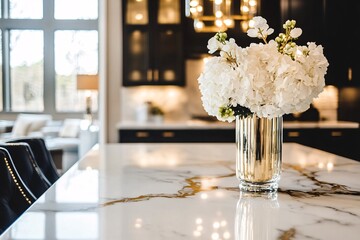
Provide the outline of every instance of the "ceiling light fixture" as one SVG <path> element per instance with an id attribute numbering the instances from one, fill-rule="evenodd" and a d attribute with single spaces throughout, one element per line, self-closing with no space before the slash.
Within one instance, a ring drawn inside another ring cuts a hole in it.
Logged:
<path id="1" fill-rule="evenodd" d="M 194 19 L 194 28 L 196 32 L 212 32 L 225 31 L 229 28 L 235 28 L 235 21 L 240 21 L 240 26 L 243 31 L 247 30 L 251 24 L 250 20 L 257 14 L 258 6 L 258 0 L 186 0 L 186 4 L 185 8 L 186 12 L 186 16 Z"/>

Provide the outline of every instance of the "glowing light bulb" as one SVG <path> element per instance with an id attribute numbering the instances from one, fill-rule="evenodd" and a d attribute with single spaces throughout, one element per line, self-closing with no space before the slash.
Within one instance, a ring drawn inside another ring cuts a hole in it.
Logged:
<path id="1" fill-rule="evenodd" d="M 196 29 L 200 29 L 204 28 L 204 23 L 201 21 L 197 21 L 195 22 L 194 20 L 194 24 Z"/>
<path id="2" fill-rule="evenodd" d="M 248 13 L 249 11 L 249 7 L 247 6 L 242 6 L 241 10 L 243 11 L 241 12 Z"/>
<path id="3" fill-rule="evenodd" d="M 221 18 L 223 15 L 222 11 L 218 10 L 219 11 L 216 11 L 215 15 L 217 18 Z"/>
<path id="4" fill-rule="evenodd" d="M 224 20 L 225 25 L 229 27 L 234 25 L 234 20 L 228 18 Z"/>
<path id="5" fill-rule="evenodd" d="M 254 28 L 254 20 L 250 20 L 248 25 L 250 29 L 251 28 Z"/>
<path id="6" fill-rule="evenodd" d="M 143 18 L 143 14 L 139 13 L 135 15 L 135 19 L 138 21 L 142 20 Z"/>
<path id="7" fill-rule="evenodd" d="M 191 7 L 195 7 L 199 5 L 199 2 L 196 0 L 192 0 L 191 2 L 190 0 L 190 5 Z"/>
<path id="8" fill-rule="evenodd" d="M 254 0 L 250 0 L 249 3 L 250 6 L 253 7 L 257 5 L 257 2 Z"/>
<path id="9" fill-rule="evenodd" d="M 218 19 L 216 21 L 215 19 L 215 24 L 217 27 L 221 27 L 223 24 L 222 20 Z"/>
<path id="10" fill-rule="evenodd" d="M 191 7 L 190 9 L 190 13 L 193 14 L 197 13 L 198 12 L 196 8 L 195 7 Z"/>
<path id="11" fill-rule="evenodd" d="M 214 4 L 215 3 L 217 5 L 223 4 L 221 3 L 224 1 L 220 0 L 215 0 Z"/>

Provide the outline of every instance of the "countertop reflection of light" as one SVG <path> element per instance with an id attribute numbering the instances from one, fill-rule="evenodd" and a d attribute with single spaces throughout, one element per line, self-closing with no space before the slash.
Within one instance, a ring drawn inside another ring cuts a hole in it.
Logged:
<path id="1" fill-rule="evenodd" d="M 201 181 L 201 187 L 203 190 L 207 190 L 211 189 L 215 184 L 216 186 L 217 179 L 213 178 L 202 178 Z"/>
<path id="2" fill-rule="evenodd" d="M 135 221 L 134 227 L 137 228 L 141 228 L 142 226 L 142 219 L 141 218 L 137 218 Z"/>
<path id="3" fill-rule="evenodd" d="M 319 162 L 318 164 L 318 168 L 321 169 L 325 168 L 324 167 L 324 163 L 323 162 Z"/>
<path id="4" fill-rule="evenodd" d="M 193 234 L 195 237 L 200 237 L 201 236 L 201 232 L 197 231 L 194 231 Z"/>
<path id="5" fill-rule="evenodd" d="M 216 229 L 220 228 L 220 223 L 217 221 L 216 220 L 213 224 L 213 228 Z"/>
<path id="6" fill-rule="evenodd" d="M 334 165 L 332 162 L 328 162 L 327 165 L 327 169 L 330 173 L 333 169 L 334 167 Z"/>
<path id="7" fill-rule="evenodd" d="M 204 193 L 201 194 L 201 199 L 207 200 L 206 199 L 208 198 L 208 194 Z"/>
<path id="8" fill-rule="evenodd" d="M 198 218 L 195 220 L 196 224 L 202 224 L 203 221 L 202 218 Z"/>
<path id="9" fill-rule="evenodd" d="M 231 238 L 231 234 L 228 232 L 224 232 L 223 234 L 223 238 L 226 239 L 230 239 Z"/>
<path id="10" fill-rule="evenodd" d="M 211 239 L 214 240 L 218 240 L 220 237 L 219 233 L 215 232 L 213 234 L 212 232 Z"/>
<path id="11" fill-rule="evenodd" d="M 220 198 L 224 197 L 224 190 L 217 190 L 215 193 L 216 197 Z"/>
<path id="12" fill-rule="evenodd" d="M 168 166 L 172 167 L 177 166 L 180 160 L 179 159 L 180 155 L 176 150 L 168 149 L 162 149 L 158 151 L 156 151 L 150 152 L 145 149 L 143 151 L 139 151 L 135 153 L 134 154 L 132 158 L 133 158 L 134 162 L 136 162 L 138 166 L 142 167 L 161 166 Z"/>

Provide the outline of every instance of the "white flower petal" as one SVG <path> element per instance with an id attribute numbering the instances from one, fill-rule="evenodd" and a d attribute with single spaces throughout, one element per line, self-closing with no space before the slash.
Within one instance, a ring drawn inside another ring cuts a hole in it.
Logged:
<path id="1" fill-rule="evenodd" d="M 257 38 L 258 36 L 258 30 L 256 29 L 250 28 L 252 29 L 248 29 L 247 34 L 249 37 Z"/>
<path id="2" fill-rule="evenodd" d="M 302 29 L 300 28 L 295 28 L 290 31 L 290 36 L 293 38 L 298 38 L 302 33 Z"/>
<path id="3" fill-rule="evenodd" d="M 213 37 L 209 39 L 208 42 L 207 48 L 209 49 L 209 53 L 211 54 L 215 52 L 220 49 L 221 49 L 222 45 L 215 37 Z"/>

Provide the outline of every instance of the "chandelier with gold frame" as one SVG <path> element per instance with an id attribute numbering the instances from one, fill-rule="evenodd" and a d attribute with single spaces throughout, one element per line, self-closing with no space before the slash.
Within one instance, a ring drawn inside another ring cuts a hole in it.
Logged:
<path id="1" fill-rule="evenodd" d="M 252 24 L 250 20 L 254 17 L 257 12 L 259 6 L 258 0 L 186 0 L 186 16 L 194 19 L 194 28 L 196 32 L 212 32 L 225 31 L 229 28 L 234 28 L 235 24 L 235 21 L 240 21 L 241 30 L 246 31 Z M 236 4 L 239 9 L 234 9 Z"/>

